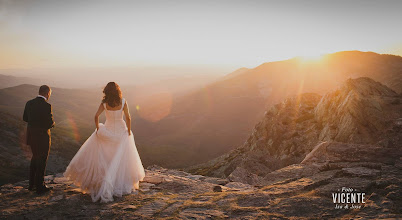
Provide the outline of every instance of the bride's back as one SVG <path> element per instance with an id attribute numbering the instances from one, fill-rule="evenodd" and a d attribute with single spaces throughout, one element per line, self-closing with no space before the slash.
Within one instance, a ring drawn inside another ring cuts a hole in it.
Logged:
<path id="1" fill-rule="evenodd" d="M 107 126 L 107 127 L 111 125 L 116 126 L 116 123 L 119 123 L 121 126 L 126 127 L 126 126 L 123 120 L 124 111 L 123 110 L 125 102 L 124 98 L 122 98 L 121 103 L 121 105 L 114 107 L 110 109 L 110 106 L 106 104 L 108 103 L 103 103 L 103 104 L 105 111 L 106 119 L 105 126 Z"/>
<path id="2" fill-rule="evenodd" d="M 104 103 L 105 105 L 105 109 L 109 111 L 113 111 L 123 109 L 121 108 L 123 107 L 121 103 L 119 106 L 111 107 L 106 103 Z"/>

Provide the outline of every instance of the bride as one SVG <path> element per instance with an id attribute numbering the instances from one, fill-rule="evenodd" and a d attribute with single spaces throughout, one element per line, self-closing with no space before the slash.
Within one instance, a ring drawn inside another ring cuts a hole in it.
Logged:
<path id="1" fill-rule="evenodd" d="M 109 82 L 103 90 L 104 96 L 102 101 L 95 115 L 95 121 L 96 129 L 91 136 L 87 139 L 73 158 L 65 171 L 64 176 L 73 181 L 75 185 L 79 186 L 84 193 L 90 193 L 93 202 L 99 201 L 106 202 L 113 201 L 113 196 L 121 197 L 124 194 L 128 194 L 139 188 L 139 181 L 142 181 L 145 176 L 144 169 L 135 144 L 133 135 L 131 131 L 131 120 L 128 105 L 121 93 L 120 87 L 114 82 Z M 105 124 L 99 123 L 99 115 L 105 110 L 106 119 Z M 126 121 L 122 120 L 124 114 Z"/>

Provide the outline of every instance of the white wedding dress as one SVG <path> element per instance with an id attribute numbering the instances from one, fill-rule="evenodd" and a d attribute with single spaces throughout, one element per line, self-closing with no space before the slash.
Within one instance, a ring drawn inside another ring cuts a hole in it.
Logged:
<path id="1" fill-rule="evenodd" d="M 75 185 L 79 186 L 84 193 L 90 193 L 93 201 L 94 202 L 98 201 L 105 202 L 113 201 L 113 196 L 120 196 L 131 193 L 139 188 L 139 181 L 142 181 L 145 176 L 145 172 L 134 141 L 133 132 L 129 137 L 127 127 L 123 118 L 124 113 L 123 109 L 125 101 L 122 98 L 122 108 L 119 110 L 107 110 L 104 103 L 106 118 L 105 124 L 99 123 L 99 128 L 98 132 L 94 131 L 91 136 L 87 139 L 73 158 L 65 171 L 64 176 L 70 179 Z"/>

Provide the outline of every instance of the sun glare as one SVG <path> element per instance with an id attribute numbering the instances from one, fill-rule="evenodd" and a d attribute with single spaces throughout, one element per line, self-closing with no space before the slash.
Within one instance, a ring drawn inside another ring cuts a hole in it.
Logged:
<path id="1" fill-rule="evenodd" d="M 312 63 L 318 63 L 322 61 L 324 57 L 324 55 L 322 54 L 313 54 L 311 55 L 304 55 L 296 57 L 301 61 L 299 62 L 307 64 Z"/>

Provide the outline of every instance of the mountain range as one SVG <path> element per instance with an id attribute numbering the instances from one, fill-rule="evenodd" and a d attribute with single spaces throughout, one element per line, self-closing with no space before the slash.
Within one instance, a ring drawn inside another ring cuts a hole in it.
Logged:
<path id="1" fill-rule="evenodd" d="M 266 117 L 265 112 L 274 105 L 294 96 L 301 97 L 292 102 L 303 101 L 306 112 L 310 112 L 304 120 L 311 118 L 312 111 L 325 93 L 334 89 L 349 78 L 367 76 L 389 87 L 397 94 L 401 94 L 401 73 L 402 57 L 357 51 L 346 51 L 323 56 L 320 61 L 297 58 L 284 61 L 265 63 L 253 69 L 242 68 L 215 81 L 206 85 L 198 84 L 186 84 L 187 79 L 179 82 L 186 85 L 180 91 L 172 88 L 178 87 L 178 83 L 161 82 L 144 86 L 122 87 L 123 95 L 128 102 L 133 119 L 133 130 L 138 150 L 145 166 L 156 164 L 170 168 L 185 168 L 206 162 L 223 155 L 243 145 L 253 131 L 256 124 Z M 101 88 L 67 89 L 54 87 L 51 99 L 57 125 L 53 132 L 54 137 L 53 150 L 59 149 L 60 155 L 64 158 L 54 172 L 63 169 L 79 147 L 94 130 L 92 119 L 102 97 Z M 2 139 L 0 145 L 14 156 L 3 156 L 3 162 L 9 170 L 22 170 L 12 162 L 23 160 L 22 155 L 19 136 L 25 126 L 20 120 L 25 102 L 36 95 L 39 86 L 23 84 L 16 86 L 0 89 L 0 109 L 2 124 Z M 270 170 L 276 169 L 301 160 L 309 149 L 299 149 L 292 152 L 296 157 L 289 156 Z M 6 182 L 11 177 L 22 180 L 24 175 L 17 172 L 11 175 L 9 171 L 2 181 Z M 312 143 L 319 138 L 304 136 L 305 140 Z M 326 132 L 333 132 L 327 122 L 322 125 L 328 127 Z M 302 137 L 306 133 L 299 132 L 291 135 Z M 231 174 L 234 169 L 230 168 L 225 175 Z M 292 148 L 292 144 L 287 144 L 288 151 Z M 212 171 L 204 174 L 214 175 Z M 28 166 L 25 161 L 23 166 Z M 274 146 L 280 146 L 275 142 Z"/>
<path id="2" fill-rule="evenodd" d="M 392 89 L 398 94 L 402 92 L 402 57 L 391 55 L 377 54 L 372 52 L 346 51 L 325 55 L 319 60 L 308 60 L 297 58 L 283 61 L 266 63 L 251 69 L 240 69 L 213 83 L 173 100 L 169 108 L 169 114 L 159 120 L 153 122 L 142 121 L 138 125 L 137 140 L 149 149 L 147 161 L 167 167 L 179 168 L 202 163 L 219 156 L 243 144 L 256 124 L 264 117 L 264 112 L 270 107 L 290 97 L 303 93 L 314 93 L 322 95 L 338 86 L 349 78 L 368 77 L 382 83 Z M 172 148 L 175 156 L 170 158 L 165 152 Z M 162 158 L 158 153 L 162 151 L 167 156 Z M 161 105 L 162 110 L 165 106 L 162 101 Z"/>
<path id="3" fill-rule="evenodd" d="M 1 84 L 0 85 L 0 89 L 10 87 L 17 86 L 23 84 L 32 84 L 36 85 L 40 84 L 40 81 L 41 80 L 28 77 L 19 77 L 8 75 L 6 75 L 0 74 L 0 80 Z"/>

